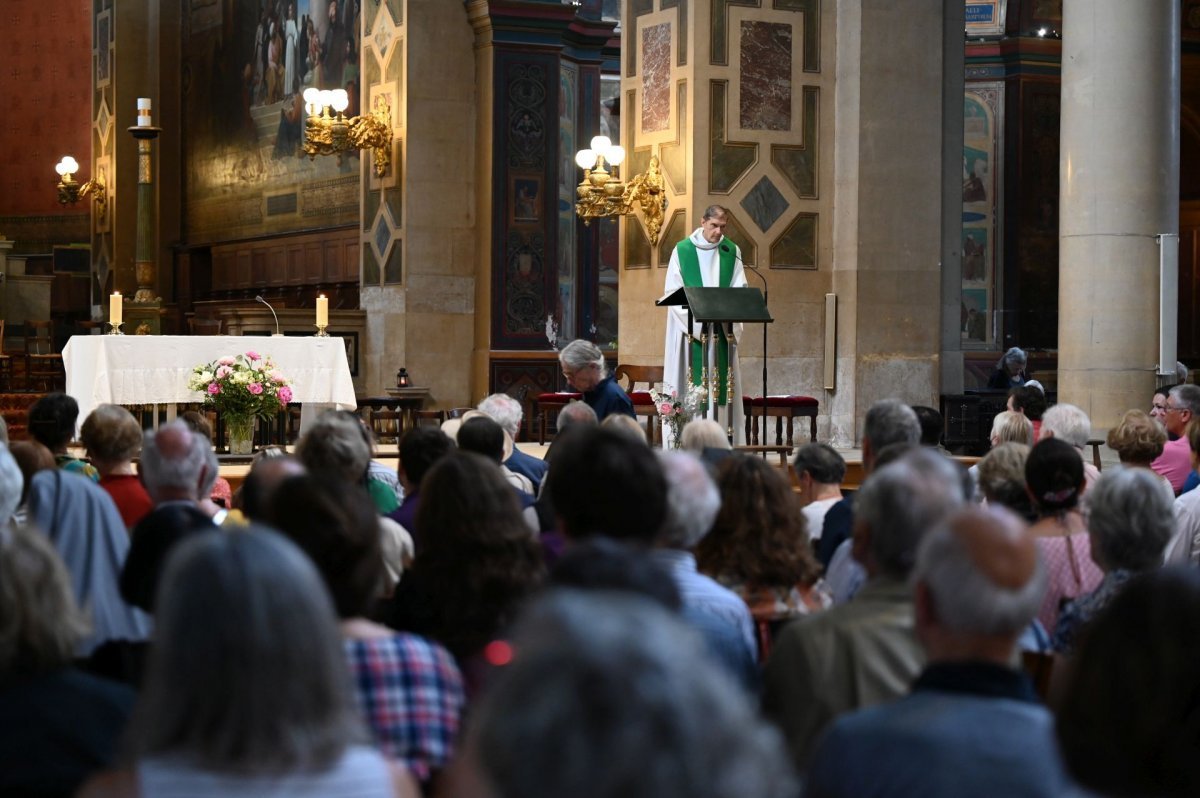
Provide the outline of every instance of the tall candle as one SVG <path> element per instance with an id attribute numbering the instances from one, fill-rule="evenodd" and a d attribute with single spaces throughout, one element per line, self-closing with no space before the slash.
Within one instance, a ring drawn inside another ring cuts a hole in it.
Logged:
<path id="1" fill-rule="evenodd" d="M 152 126 L 151 115 L 151 98 L 138 98 L 137 101 L 138 116 L 137 121 L 137 126 L 142 127 L 148 127 Z"/>
<path id="2" fill-rule="evenodd" d="M 110 297 L 110 323 L 114 325 L 122 324 L 123 320 L 123 299 L 120 292 L 114 292 Z"/>
<path id="3" fill-rule="evenodd" d="M 328 326 L 328 299 L 323 295 L 319 295 L 316 301 L 316 326 Z"/>

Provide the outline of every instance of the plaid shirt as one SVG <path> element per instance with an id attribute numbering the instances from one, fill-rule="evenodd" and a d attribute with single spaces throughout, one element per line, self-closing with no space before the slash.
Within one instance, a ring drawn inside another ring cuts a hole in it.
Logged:
<path id="1" fill-rule="evenodd" d="M 405 765 L 416 778 L 423 781 L 447 763 L 452 755 L 465 703 L 462 676 L 452 656 L 440 646 L 416 635 L 400 633 L 387 638 L 347 639 L 344 644 L 355 685 L 356 704 L 360 707 L 377 744 L 385 755 Z"/>

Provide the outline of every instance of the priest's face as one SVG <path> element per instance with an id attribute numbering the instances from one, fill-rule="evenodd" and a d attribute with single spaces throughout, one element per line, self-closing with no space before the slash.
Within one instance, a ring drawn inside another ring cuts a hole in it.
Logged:
<path id="1" fill-rule="evenodd" d="M 701 228 L 704 239 L 710 243 L 716 244 L 720 241 L 727 223 L 727 219 L 723 215 L 703 218 Z"/>

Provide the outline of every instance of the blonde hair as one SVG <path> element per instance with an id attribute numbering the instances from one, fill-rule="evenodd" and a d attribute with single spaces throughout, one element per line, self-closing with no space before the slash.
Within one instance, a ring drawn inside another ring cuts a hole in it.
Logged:
<path id="1" fill-rule="evenodd" d="M 1162 425 L 1142 410 L 1128 410 L 1123 416 L 1118 426 L 1108 432 L 1107 445 L 1118 453 L 1121 463 L 1148 464 L 1162 454 L 1168 436 Z"/>
<path id="2" fill-rule="evenodd" d="M 601 423 L 602 427 L 610 428 L 633 441 L 648 444 L 646 431 L 636 419 L 622 413 L 617 413 L 607 416 Z"/>
<path id="3" fill-rule="evenodd" d="M 690 421 L 684 426 L 680 436 L 680 445 L 683 450 L 699 453 L 706 448 L 713 448 L 729 450 L 731 446 L 725 431 L 719 423 L 714 420 L 701 418 Z"/>
<path id="4" fill-rule="evenodd" d="M 1033 443 L 1033 429 L 1032 422 L 1021 413 L 1007 410 L 998 414 L 993 420 L 991 438 L 996 439 L 996 445 L 1012 442 L 1024 444 L 1030 447 Z"/>

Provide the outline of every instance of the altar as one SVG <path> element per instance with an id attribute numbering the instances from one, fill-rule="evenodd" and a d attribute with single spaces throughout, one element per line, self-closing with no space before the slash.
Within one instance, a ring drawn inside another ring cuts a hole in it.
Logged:
<path id="1" fill-rule="evenodd" d="M 66 377 L 66 392 L 78 401 L 81 423 L 98 404 L 141 405 L 166 405 L 172 418 L 176 404 L 202 402 L 203 394 L 186 388 L 194 366 L 251 351 L 272 359 L 291 384 L 294 402 L 302 404 L 302 428 L 324 408 L 356 409 L 355 392 L 342 337 L 287 336 L 71 336 L 62 353 Z"/>

